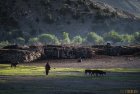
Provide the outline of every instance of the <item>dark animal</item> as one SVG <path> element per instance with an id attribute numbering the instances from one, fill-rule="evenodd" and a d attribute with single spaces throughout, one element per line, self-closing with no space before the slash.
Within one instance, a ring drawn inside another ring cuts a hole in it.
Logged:
<path id="1" fill-rule="evenodd" d="M 17 64 L 20 64 L 18 63 L 11 63 L 11 69 L 12 67 L 16 68 Z"/>
<path id="2" fill-rule="evenodd" d="M 106 75 L 106 72 L 105 72 L 101 70 L 85 70 L 85 74 L 87 75 L 88 74 L 92 76 L 93 75 L 97 76 L 100 75 L 101 76 Z"/>
<path id="3" fill-rule="evenodd" d="M 85 70 L 85 74 L 87 75 L 88 73 L 88 75 L 92 75 L 92 70 Z"/>
<path id="4" fill-rule="evenodd" d="M 94 75 L 95 73 L 96 76 L 100 75 L 101 76 L 106 75 L 106 72 L 105 72 L 101 70 L 92 70 L 92 74 L 90 75 Z"/>

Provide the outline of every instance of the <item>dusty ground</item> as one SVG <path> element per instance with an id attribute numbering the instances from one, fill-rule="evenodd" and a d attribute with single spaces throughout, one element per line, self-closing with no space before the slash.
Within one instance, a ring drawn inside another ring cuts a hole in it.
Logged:
<path id="1" fill-rule="evenodd" d="M 50 72 L 51 75 L 47 76 L 0 76 L 0 94 L 139 94 L 140 92 L 140 73 L 138 72 L 108 72 L 106 76 L 101 77 L 89 76 L 86 75 L 82 72 L 75 71 L 67 72 L 61 72 L 53 71 L 55 72 Z M 102 56 L 91 59 L 84 59 L 83 62 L 79 63 L 75 60 L 53 60 L 43 61 L 25 64 L 21 64 L 19 65 L 40 66 L 44 66 L 46 62 L 49 62 L 52 68 L 60 68 L 58 67 L 64 68 L 62 67 L 69 68 L 140 68 L 140 58 L 138 57 L 109 57 Z"/>
<path id="2" fill-rule="evenodd" d="M 49 60 L 39 61 L 39 62 L 37 61 L 33 63 L 28 63 L 22 65 L 28 65 L 43 66 L 45 65 L 45 63 L 49 62 L 51 66 L 55 68 L 55 67 L 59 67 L 74 68 L 140 68 L 140 57 L 123 56 L 120 57 L 106 56 L 97 56 L 92 59 L 83 59 L 83 61 L 81 63 L 77 62 L 77 59 L 70 59 L 54 60 Z"/>

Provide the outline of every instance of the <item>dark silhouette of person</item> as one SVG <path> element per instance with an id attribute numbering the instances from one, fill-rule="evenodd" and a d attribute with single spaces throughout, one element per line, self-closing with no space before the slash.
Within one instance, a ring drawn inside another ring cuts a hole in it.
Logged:
<path id="1" fill-rule="evenodd" d="M 46 75 L 50 74 L 49 73 L 50 68 L 51 68 L 49 64 L 50 63 L 46 63 L 45 67 Z"/>

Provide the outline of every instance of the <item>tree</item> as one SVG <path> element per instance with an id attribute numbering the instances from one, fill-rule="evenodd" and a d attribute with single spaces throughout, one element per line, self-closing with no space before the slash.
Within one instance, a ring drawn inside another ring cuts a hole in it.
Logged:
<path id="1" fill-rule="evenodd" d="M 58 39 L 55 35 L 49 34 L 41 34 L 39 37 L 39 41 L 45 44 L 59 44 L 59 40 Z"/>
<path id="2" fill-rule="evenodd" d="M 134 36 L 133 35 L 125 34 L 126 35 L 122 35 L 121 38 L 122 38 L 121 41 L 124 42 L 130 43 L 134 41 Z"/>
<path id="3" fill-rule="evenodd" d="M 134 35 L 134 40 L 136 43 L 140 43 L 140 32 L 136 32 L 132 35 Z"/>
<path id="4" fill-rule="evenodd" d="M 25 44 L 25 39 L 21 37 L 18 37 L 16 40 L 17 44 L 23 44 L 21 45 Z"/>
<path id="5" fill-rule="evenodd" d="M 108 33 L 104 35 L 104 39 L 107 41 L 117 42 L 121 42 L 121 37 L 117 32 L 113 31 L 109 32 Z"/>
<path id="6" fill-rule="evenodd" d="M 89 32 L 91 33 L 88 33 L 86 40 L 88 42 L 95 44 L 99 44 L 104 42 L 104 41 L 103 37 L 102 37 L 98 35 L 94 32 Z"/>
<path id="7" fill-rule="evenodd" d="M 40 40 L 36 37 L 32 38 L 29 39 L 29 44 L 37 44 L 39 41 Z"/>
<path id="8" fill-rule="evenodd" d="M 8 45 L 9 45 L 11 44 L 7 41 L 1 41 L 0 44 L 0 48 L 4 47 Z"/>
<path id="9" fill-rule="evenodd" d="M 71 42 L 69 37 L 69 33 L 65 32 L 63 32 L 63 43 L 66 44 L 70 44 Z"/>
<path id="10" fill-rule="evenodd" d="M 78 36 L 73 37 L 72 43 L 77 44 L 82 44 L 83 40 L 83 39 L 80 35 Z"/>

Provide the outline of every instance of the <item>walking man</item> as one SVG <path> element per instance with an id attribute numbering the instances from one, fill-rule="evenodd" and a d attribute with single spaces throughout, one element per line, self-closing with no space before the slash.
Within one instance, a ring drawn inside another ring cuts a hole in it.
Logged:
<path id="1" fill-rule="evenodd" d="M 51 67 L 50 67 L 49 63 L 46 63 L 45 67 L 46 75 L 48 75 L 49 71 Z"/>

